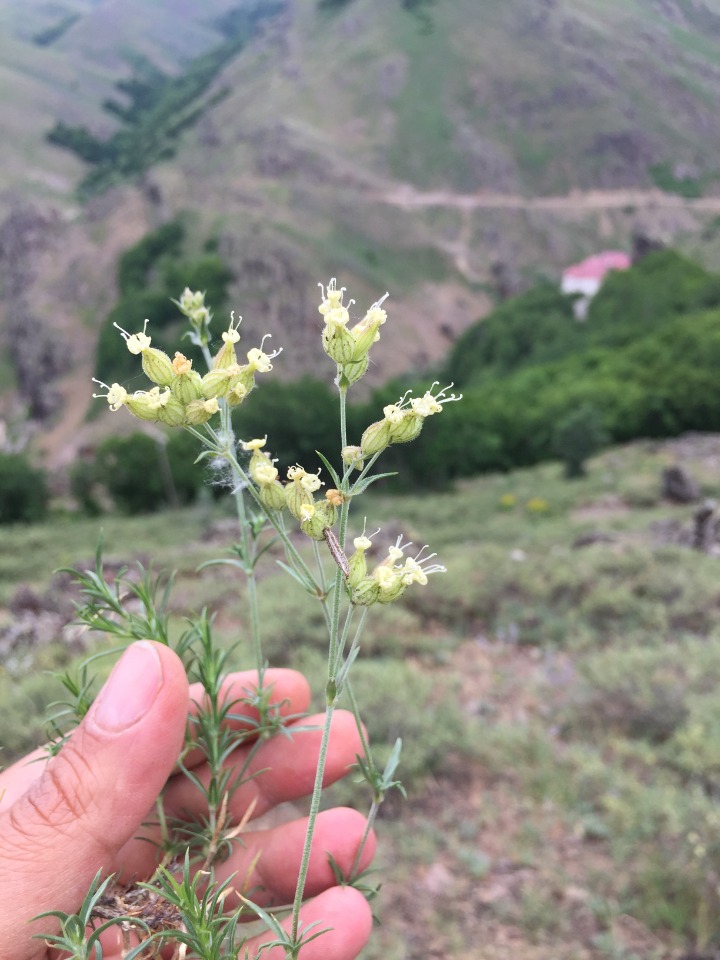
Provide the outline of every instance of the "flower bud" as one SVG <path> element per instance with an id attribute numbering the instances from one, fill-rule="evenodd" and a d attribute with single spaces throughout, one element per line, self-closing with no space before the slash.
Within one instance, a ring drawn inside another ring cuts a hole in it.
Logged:
<path id="1" fill-rule="evenodd" d="M 264 505 L 269 509 L 279 511 L 283 510 L 286 506 L 286 497 L 285 490 L 279 480 L 274 482 L 260 485 L 259 490 L 259 496 Z"/>
<path id="2" fill-rule="evenodd" d="M 196 426 L 207 422 L 220 409 L 216 398 L 203 399 L 199 398 L 189 402 L 185 409 L 185 424 Z"/>
<path id="3" fill-rule="evenodd" d="M 187 286 L 181 295 L 178 305 L 185 314 L 189 315 L 204 307 L 204 293 L 200 291 L 192 291 Z"/>
<path id="4" fill-rule="evenodd" d="M 373 572 L 372 576 L 377 582 L 379 586 L 378 602 L 383 603 L 390 603 L 397 599 L 405 591 L 406 587 L 403 577 L 402 572 L 392 567 L 381 564 Z"/>
<path id="5" fill-rule="evenodd" d="M 291 514 L 298 520 L 302 520 L 302 516 L 301 512 L 303 507 L 308 505 L 313 504 L 313 497 L 311 492 L 307 490 L 298 482 L 291 481 L 284 486 L 287 507 Z"/>
<path id="6" fill-rule="evenodd" d="M 185 422 L 186 416 L 186 408 L 182 402 L 172 395 L 171 390 L 167 390 L 158 397 L 158 420 L 168 426 L 180 426 Z"/>
<path id="7" fill-rule="evenodd" d="M 236 365 L 233 376 L 230 378 L 226 395 L 232 393 L 235 400 L 235 405 L 243 401 L 255 386 L 255 372 L 252 365 L 248 364 L 243 366 Z"/>
<path id="8" fill-rule="evenodd" d="M 339 375 L 340 386 L 349 386 L 355 383 L 363 377 L 367 370 L 369 365 L 369 358 L 366 354 L 361 359 L 343 364 L 340 369 L 340 377 Z"/>
<path id="9" fill-rule="evenodd" d="M 222 333 L 223 346 L 219 351 L 214 360 L 213 365 L 213 369 L 224 369 L 237 363 L 237 359 L 234 345 L 240 340 L 240 336 L 238 328 L 242 318 L 239 318 L 237 325 L 234 322 L 234 313 L 232 313 L 228 331 Z"/>
<path id="10" fill-rule="evenodd" d="M 345 465 L 355 469 L 362 470 L 364 463 L 362 450 L 360 446 L 345 446 L 341 452 L 341 457 Z"/>
<path id="11" fill-rule="evenodd" d="M 231 368 L 214 368 L 204 375 L 201 380 L 201 394 L 207 399 L 225 396 L 228 390 L 232 374 L 229 372 Z"/>
<path id="12" fill-rule="evenodd" d="M 371 424 L 364 432 L 361 438 L 361 449 L 363 455 L 369 457 L 384 450 L 390 444 L 390 425 L 385 419 Z"/>
<path id="13" fill-rule="evenodd" d="M 142 368 L 146 375 L 152 382 L 165 387 L 169 386 L 173 378 L 173 373 L 172 362 L 167 354 L 156 348 L 150 347 L 142 351 Z"/>
<path id="14" fill-rule="evenodd" d="M 372 545 L 372 541 L 365 536 L 356 538 L 353 542 L 355 547 L 355 552 L 348 558 L 349 572 L 347 579 L 347 583 L 352 587 L 356 587 L 367 575 L 367 569 L 366 552 Z"/>
<path id="15" fill-rule="evenodd" d="M 368 606 L 373 604 L 378 601 L 380 590 L 378 582 L 371 577 L 365 577 L 356 584 L 352 586 L 349 592 L 351 602 L 356 605 L 363 606 Z"/>
<path id="16" fill-rule="evenodd" d="M 193 362 L 177 351 L 172 364 L 175 375 L 169 387 L 174 395 L 181 403 L 186 404 L 193 400 L 201 397 L 203 384 L 201 376 L 195 371 L 191 369 Z"/>
<path id="17" fill-rule="evenodd" d="M 316 509 L 315 503 L 304 504 L 301 509 L 300 525 L 302 532 L 314 540 L 319 541 L 324 539 L 324 529 L 329 526 L 320 510 Z"/>
<path id="18" fill-rule="evenodd" d="M 356 345 L 353 336 L 345 326 L 339 325 L 331 326 L 327 324 L 322 333 L 322 342 L 323 348 L 327 355 L 337 363 L 341 365 L 348 363 L 352 360 Z"/>
<path id="19" fill-rule="evenodd" d="M 400 443 L 412 441 L 420 434 L 424 422 L 423 417 L 418 415 L 412 410 L 406 410 L 402 412 L 402 418 L 390 425 L 390 443 Z"/>
<path id="20" fill-rule="evenodd" d="M 300 509 L 301 530 L 312 539 L 320 541 L 324 539 L 324 531 L 334 523 L 336 518 L 336 512 L 334 507 L 326 501 L 318 501 L 313 503 L 303 505 Z"/>
<path id="21" fill-rule="evenodd" d="M 238 406 L 247 396 L 250 391 L 246 386 L 239 378 L 234 378 L 229 385 L 225 398 L 230 407 Z"/>
<path id="22" fill-rule="evenodd" d="M 358 360 L 367 354 L 371 347 L 379 338 L 379 327 L 387 321 L 386 311 L 380 308 L 381 300 L 367 312 L 363 319 L 350 330 L 355 340 L 355 349 L 353 355 L 353 360 Z M 387 292 L 382 299 L 388 296 Z"/>
<path id="23" fill-rule="evenodd" d="M 132 415 L 139 419 L 154 423 L 158 420 L 159 406 L 158 402 L 159 388 L 155 387 L 150 391 L 137 391 L 132 394 L 127 396 L 125 403 L 126 407 Z"/>
<path id="24" fill-rule="evenodd" d="M 249 466 L 248 472 L 252 479 L 260 486 L 273 483 L 277 480 L 278 474 L 278 470 L 273 465 L 269 457 L 260 454 L 252 456 Z"/>

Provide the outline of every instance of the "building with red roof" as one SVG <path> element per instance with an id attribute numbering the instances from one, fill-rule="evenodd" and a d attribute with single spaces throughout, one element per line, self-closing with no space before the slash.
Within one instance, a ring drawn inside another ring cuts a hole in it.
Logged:
<path id="1" fill-rule="evenodd" d="M 623 251 L 603 251 L 565 269 L 562 275 L 561 287 L 562 293 L 579 295 L 575 305 L 575 314 L 577 319 L 585 319 L 590 300 L 599 290 L 607 274 L 612 270 L 627 270 L 631 265 L 631 257 Z"/>

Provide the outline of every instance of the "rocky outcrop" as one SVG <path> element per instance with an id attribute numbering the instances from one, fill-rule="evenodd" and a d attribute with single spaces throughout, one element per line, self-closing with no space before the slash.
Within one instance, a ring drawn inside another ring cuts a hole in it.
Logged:
<path id="1" fill-rule="evenodd" d="M 16 206 L 0 227 L 0 280 L 2 284 L 4 307 L 4 322 L 2 326 L 2 339 L 16 375 L 17 389 L 31 419 L 44 421 L 57 407 L 58 395 L 51 383 L 62 373 L 68 358 L 69 347 L 52 326 L 52 318 L 43 319 L 33 313 L 28 303 L 27 292 L 36 280 L 36 262 L 39 254 L 46 249 L 61 226 L 60 216 L 54 211 L 46 213 L 29 206 Z"/>

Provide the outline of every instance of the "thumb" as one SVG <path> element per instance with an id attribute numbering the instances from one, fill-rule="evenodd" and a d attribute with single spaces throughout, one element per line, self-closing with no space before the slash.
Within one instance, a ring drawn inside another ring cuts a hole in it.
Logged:
<path id="1" fill-rule="evenodd" d="M 108 873 L 116 869 L 117 852 L 137 832 L 172 770 L 183 743 L 189 700 L 188 683 L 181 661 L 167 646 L 143 641 L 128 646 L 83 721 L 59 754 L 48 762 L 42 774 L 0 819 L 0 882 L 3 904 L 0 914 L 0 957 L 28 958 L 45 953 L 39 941 L 30 941 L 33 931 L 48 929 L 48 920 L 28 925 L 29 918 L 45 910 L 76 911 L 98 869 Z"/>

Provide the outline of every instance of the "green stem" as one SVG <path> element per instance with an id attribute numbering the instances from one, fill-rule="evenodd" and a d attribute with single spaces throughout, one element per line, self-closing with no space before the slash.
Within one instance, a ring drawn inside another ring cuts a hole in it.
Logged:
<path id="1" fill-rule="evenodd" d="M 313 540 L 312 542 L 315 559 L 318 572 L 318 580 L 322 593 L 323 600 L 321 607 L 327 630 L 329 636 L 331 628 L 331 617 L 326 600 L 328 591 L 325 570 L 320 552 L 320 547 L 318 541 Z"/>
<path id="2" fill-rule="evenodd" d="M 383 451 L 380 451 L 373 455 L 353 483 L 353 488 L 355 488 L 367 475 Z"/>
<path id="3" fill-rule="evenodd" d="M 356 874 L 364 849 L 378 813 L 380 806 L 384 797 L 375 797 L 372 801 L 363 835 L 355 855 L 348 879 L 352 880 Z M 345 688 L 347 692 L 351 708 L 356 724 L 364 756 L 370 767 L 375 771 L 375 766 L 360 715 L 359 708 L 350 683 L 348 679 Z M 358 628 L 362 626 L 362 621 Z"/>
<path id="4" fill-rule="evenodd" d="M 340 421 L 341 443 L 341 450 L 347 446 L 347 426 L 346 401 L 347 387 L 339 387 L 340 407 Z"/>
<path id="5" fill-rule="evenodd" d="M 338 664 L 340 610 L 341 596 L 343 592 L 343 572 L 338 568 L 335 575 L 333 602 L 329 628 L 328 665 L 328 678 L 326 688 L 326 706 L 320 751 L 318 759 L 305 839 L 292 912 L 292 938 L 296 941 L 298 933 L 300 910 L 302 903 L 313 840 L 315 825 L 320 805 L 330 732 L 331 723 L 337 697 L 336 680 Z M 346 405 L 345 400 L 346 390 L 340 388 L 340 429 L 342 446 L 346 446 Z M 340 515 L 340 544 L 343 549 L 350 501 L 345 500 L 342 505 Z"/>
<path id="6" fill-rule="evenodd" d="M 373 828 L 381 803 L 373 799 L 368 815 L 364 832 L 357 850 L 347 879 L 351 881 L 356 877 L 362 854 L 367 843 L 370 833 Z"/>
<path id="7" fill-rule="evenodd" d="M 342 633 L 337 648 L 337 663 L 334 665 L 333 674 L 336 677 L 338 672 L 345 648 L 351 624 L 355 610 L 355 606 L 351 604 L 348 607 Z"/>
<path id="8" fill-rule="evenodd" d="M 247 514 L 244 491 L 247 487 L 246 478 L 236 461 L 230 464 L 233 476 L 234 494 L 240 532 L 240 542 L 247 584 L 247 592 L 252 642 L 260 685 L 262 685 L 264 673 L 264 662 L 259 622 L 259 615 L 257 593 L 257 584 L 255 572 L 256 546 L 250 535 L 250 525 Z M 235 449 L 235 438 L 229 405 L 224 404 L 222 411 L 223 428 L 228 448 Z"/>
<path id="9" fill-rule="evenodd" d="M 369 745 L 359 711 L 359 708 L 352 689 L 350 682 L 348 681 L 345 688 L 349 699 L 351 708 L 356 724 L 364 756 L 374 769 L 374 762 L 369 749 Z"/>
<path id="10" fill-rule="evenodd" d="M 301 907 L 303 898 L 309 863 L 315 826 L 321 798 L 324 772 L 327 756 L 331 723 L 334 710 L 334 702 L 328 701 L 326 708 L 319 756 L 316 771 L 315 781 L 312 796 L 304 845 L 292 912 L 292 940 L 297 940 Z"/>
<path id="11" fill-rule="evenodd" d="M 293 544 L 283 526 L 273 514 L 264 505 L 254 485 L 237 461 L 232 451 L 224 449 L 217 452 L 224 456 L 245 485 L 247 490 L 254 500 L 283 543 L 289 557 L 293 563 L 306 579 L 306 585 L 310 592 L 320 593 L 321 587 L 316 581 L 307 564 Z"/>
<path id="12" fill-rule="evenodd" d="M 234 438 L 232 443 L 223 442 L 216 432 L 206 424 L 205 428 L 208 433 L 204 434 L 192 427 L 185 428 L 191 433 L 198 438 L 209 451 L 226 460 L 230 465 L 234 477 L 239 479 L 269 523 L 278 535 L 284 546 L 289 558 L 306 579 L 305 585 L 309 592 L 320 595 L 320 589 L 306 563 L 292 543 L 284 527 L 273 513 L 265 505 L 260 498 L 257 489 L 236 459 L 234 452 Z"/>

